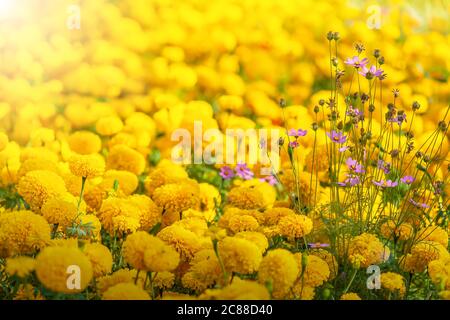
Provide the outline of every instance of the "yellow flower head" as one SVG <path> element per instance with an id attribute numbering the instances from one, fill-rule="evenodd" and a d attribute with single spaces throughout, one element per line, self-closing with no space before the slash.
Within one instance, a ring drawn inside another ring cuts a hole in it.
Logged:
<path id="1" fill-rule="evenodd" d="M 235 272 L 243 274 L 249 274 L 258 270 L 262 259 L 262 252 L 258 246 L 250 241 L 242 238 L 234 237 L 227 237 L 219 242 L 218 249 L 219 254 L 223 262 L 225 269 L 229 272 Z"/>
<path id="2" fill-rule="evenodd" d="M 127 146 L 123 145 L 117 145 L 112 147 L 107 158 L 106 164 L 108 169 L 123 170 L 131 172 L 137 175 L 141 174 L 144 171 L 146 162 L 143 155 L 137 151 Z"/>
<path id="3" fill-rule="evenodd" d="M 103 293 L 102 298 L 104 300 L 150 300 L 150 297 L 148 293 L 133 283 L 119 283 L 109 288 Z"/>
<path id="4" fill-rule="evenodd" d="M 29 274 L 35 269 L 35 261 L 33 258 L 25 256 L 20 256 L 13 258 L 9 258 L 6 260 L 6 264 L 5 271 L 11 276 L 16 275 L 22 278 L 26 277 Z"/>
<path id="5" fill-rule="evenodd" d="M 66 189 L 65 184 L 62 178 L 53 172 L 44 170 L 36 170 L 29 172 L 19 180 L 18 188 L 18 192 L 30 206 L 33 211 L 39 211 L 44 203 L 50 198 L 66 193 Z"/>
<path id="6" fill-rule="evenodd" d="M 71 134 L 68 138 L 68 143 L 71 150 L 79 154 L 85 155 L 88 154 L 94 154 L 100 152 L 102 144 L 100 137 L 94 133 L 87 131 L 78 131 Z"/>
<path id="7" fill-rule="evenodd" d="M 8 257 L 20 254 L 31 254 L 44 247 L 50 240 L 50 227 L 47 221 L 41 216 L 29 211 L 24 210 L 20 211 L 15 211 L 0 213 L 0 257 Z"/>
<path id="8" fill-rule="evenodd" d="M 113 261 L 112 255 L 108 248 L 103 245 L 99 243 L 86 243 L 83 248 L 83 252 L 89 259 L 92 265 L 93 272 L 93 276 L 97 278 L 98 277 L 102 276 L 111 272 Z"/>
<path id="9" fill-rule="evenodd" d="M 313 225 L 312 220 L 308 217 L 304 215 L 297 214 L 293 215 L 288 215 L 280 219 L 278 223 L 278 227 L 280 234 L 289 238 L 301 238 L 308 234 L 312 231 Z"/>
<path id="10" fill-rule="evenodd" d="M 299 273 L 299 267 L 294 255 L 290 252 L 284 249 L 276 249 L 269 251 L 262 261 L 258 273 L 258 281 L 262 284 L 272 286 L 272 294 L 274 298 L 281 299 L 288 295 L 290 290 L 297 278 Z"/>
<path id="11" fill-rule="evenodd" d="M 105 163 L 103 158 L 98 154 L 94 154 L 80 155 L 74 154 L 68 161 L 70 170 L 75 176 L 87 178 L 92 178 L 103 175 L 105 168 Z"/>
<path id="12" fill-rule="evenodd" d="M 68 294 L 81 292 L 87 287 L 91 280 L 93 275 L 92 265 L 88 257 L 86 257 L 80 249 L 72 247 L 47 247 L 39 253 L 36 259 L 36 274 L 39 281 L 47 288 L 55 292 L 66 293 Z M 76 278 L 72 283 L 70 278 L 70 276 L 79 277 L 79 283 Z"/>

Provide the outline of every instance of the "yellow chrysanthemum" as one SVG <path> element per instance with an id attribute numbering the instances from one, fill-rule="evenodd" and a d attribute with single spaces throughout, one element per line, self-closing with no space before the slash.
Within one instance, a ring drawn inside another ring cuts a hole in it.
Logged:
<path id="1" fill-rule="evenodd" d="M 112 255 L 108 248 L 103 245 L 99 243 L 86 243 L 83 248 L 83 252 L 89 259 L 92 265 L 93 271 L 93 277 L 99 277 L 111 272 L 113 261 Z"/>
<path id="2" fill-rule="evenodd" d="M 31 273 L 35 268 L 35 261 L 33 258 L 26 256 L 18 256 L 18 257 L 6 259 L 6 264 L 5 269 L 6 273 L 12 276 L 16 275 L 22 278 L 25 277 Z"/>
<path id="3" fill-rule="evenodd" d="M 116 134 L 122 130 L 123 128 L 123 124 L 120 118 L 115 116 L 112 116 L 108 117 L 104 117 L 99 119 L 96 124 L 96 130 L 100 135 L 105 136 L 110 136 Z"/>
<path id="4" fill-rule="evenodd" d="M 401 298 L 405 294 L 406 288 L 404 279 L 400 274 L 391 272 L 386 272 L 381 274 L 380 278 L 381 286 L 388 291 L 393 293 L 397 293 Z"/>
<path id="5" fill-rule="evenodd" d="M 90 154 L 94 154 L 100 152 L 102 144 L 100 137 L 94 133 L 87 131 L 78 131 L 71 134 L 68 138 L 68 143 L 71 150 L 79 154 L 85 155 Z"/>
<path id="6" fill-rule="evenodd" d="M 87 178 L 92 178 L 103 175 L 105 168 L 105 163 L 103 158 L 98 154 L 89 154 L 83 155 L 73 154 L 68 161 L 70 170 L 75 176 Z"/>
<path id="7" fill-rule="evenodd" d="M 49 223 L 53 224 L 57 224 L 62 227 L 65 228 L 69 226 L 73 223 L 78 222 L 77 220 L 86 209 L 86 204 L 82 201 L 78 211 L 78 199 L 69 193 L 66 193 L 49 199 L 44 203 L 41 209 L 41 212 L 43 216 Z"/>
<path id="8" fill-rule="evenodd" d="M 280 232 L 280 234 L 289 238 L 294 238 L 294 239 L 303 237 L 308 234 L 312 231 L 313 225 L 312 220 L 308 217 L 304 215 L 297 214 L 295 215 L 288 215 L 280 219 L 278 223 L 278 229 Z"/>
<path id="9" fill-rule="evenodd" d="M 30 206 L 33 211 L 39 211 L 43 204 L 50 198 L 66 193 L 66 189 L 65 184 L 62 178 L 53 172 L 44 170 L 37 170 L 26 173 L 26 175 L 19 180 L 18 188 L 18 192 Z"/>
<path id="10" fill-rule="evenodd" d="M 109 288 L 103 293 L 102 298 L 104 300 L 150 300 L 150 297 L 148 293 L 133 283 L 119 283 Z"/>
<path id="11" fill-rule="evenodd" d="M 269 251 L 262 261 L 258 273 L 258 281 L 262 284 L 266 285 L 267 284 L 271 285 L 273 290 L 272 293 L 273 297 L 279 299 L 283 298 L 290 293 L 289 291 L 298 277 L 299 271 L 298 264 L 293 254 L 285 249 L 275 249 L 270 251 Z"/>
<path id="12" fill-rule="evenodd" d="M 50 240 L 50 227 L 47 221 L 41 216 L 29 211 L 23 210 L 21 211 L 16 211 L 0 213 L 0 257 L 8 257 L 20 254 L 31 254 L 43 248 Z"/>
<path id="13" fill-rule="evenodd" d="M 87 287 L 91 280 L 93 275 L 92 265 L 88 258 L 84 255 L 82 251 L 77 248 L 69 247 L 47 247 L 39 253 L 36 259 L 36 265 L 35 269 L 38 280 L 47 288 L 55 292 L 68 293 L 66 294 L 81 292 Z M 75 279 L 72 284 L 69 277 L 73 276 Z"/>
<path id="14" fill-rule="evenodd" d="M 127 146 L 123 145 L 116 145 L 110 149 L 106 164 L 108 169 L 123 170 L 131 172 L 137 175 L 141 174 L 145 168 L 145 160 L 143 155 L 137 151 Z"/>
<path id="15" fill-rule="evenodd" d="M 226 237 L 218 243 L 218 251 L 225 268 L 229 272 L 235 272 L 243 274 L 249 274 L 257 271 L 262 259 L 262 253 L 258 246 L 250 241 L 242 238 L 232 237 Z"/>
<path id="16" fill-rule="evenodd" d="M 234 278 L 231 284 L 221 289 L 214 289 L 206 290 L 198 299 L 211 300 L 270 300 L 270 294 L 265 286 L 254 281 L 246 280 L 242 280 L 238 278 Z"/>

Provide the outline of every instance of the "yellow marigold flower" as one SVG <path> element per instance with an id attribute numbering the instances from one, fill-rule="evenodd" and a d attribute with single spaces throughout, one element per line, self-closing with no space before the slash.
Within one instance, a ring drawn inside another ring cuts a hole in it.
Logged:
<path id="1" fill-rule="evenodd" d="M 423 272 L 431 261 L 449 257 L 449 254 L 446 248 L 445 248 L 439 243 L 431 241 L 420 241 L 411 248 L 411 252 L 399 258 L 399 264 L 402 269 L 407 272 L 416 273 Z"/>
<path id="2" fill-rule="evenodd" d="M 296 257 L 299 268 L 299 272 L 300 282 L 303 281 L 303 285 L 314 288 L 322 284 L 327 281 L 330 275 L 330 271 L 328 265 L 324 260 L 317 256 L 311 254 L 304 258 L 300 253 L 293 255 Z M 306 267 L 304 271 L 302 264 L 304 259 L 306 259 Z M 300 277 L 303 272 L 303 278 Z"/>
<path id="3" fill-rule="evenodd" d="M 308 300 L 313 300 L 315 295 L 315 288 L 304 285 L 303 286 L 301 285 L 303 284 L 299 283 L 294 285 L 295 286 L 291 289 L 291 293 L 286 296 L 291 299 Z"/>
<path id="4" fill-rule="evenodd" d="M 136 175 L 128 171 L 118 170 L 107 170 L 104 175 L 103 180 L 101 184 L 111 189 L 114 187 L 114 181 L 118 181 L 118 188 L 122 191 L 124 195 L 130 195 L 137 189 L 138 185 L 138 179 Z"/>
<path id="5" fill-rule="evenodd" d="M 175 282 L 175 276 L 173 273 L 166 271 L 162 271 L 164 272 L 158 272 L 154 278 L 153 279 L 153 283 L 154 287 L 158 288 L 161 290 L 167 290 L 173 287 L 173 286 Z"/>
<path id="6" fill-rule="evenodd" d="M 107 158 L 107 168 L 110 169 L 123 170 L 131 172 L 137 175 L 141 174 L 144 171 L 146 162 L 143 155 L 137 151 L 131 148 L 124 145 L 117 145 L 112 147 Z"/>
<path id="7" fill-rule="evenodd" d="M 93 276 L 97 278 L 98 277 L 102 276 L 111 272 L 113 261 L 112 255 L 108 248 L 103 245 L 99 243 L 86 243 L 83 248 L 83 252 L 89 259 L 92 265 L 93 271 Z"/>
<path id="8" fill-rule="evenodd" d="M 20 254 L 31 254 L 44 247 L 50 240 L 50 227 L 47 221 L 41 216 L 29 211 L 23 210 L 21 211 L 16 211 L 0 213 L 0 257 L 8 257 Z"/>
<path id="9" fill-rule="evenodd" d="M 183 286 L 192 290 L 199 292 L 203 292 L 207 288 L 212 286 L 220 281 L 223 277 L 222 269 L 215 253 L 213 249 L 204 249 L 197 252 L 194 257 L 190 262 L 191 267 L 189 268 L 188 272 L 184 274 L 182 278 L 182 282 Z"/>
<path id="10" fill-rule="evenodd" d="M 184 219 L 178 221 L 173 224 L 174 225 L 180 226 L 185 229 L 194 232 L 197 236 L 201 236 L 201 237 L 205 236 L 208 230 L 208 226 L 205 220 L 204 219 L 196 218 L 182 218 Z"/>
<path id="11" fill-rule="evenodd" d="M 311 250 L 311 254 L 316 256 L 324 260 L 328 265 L 330 272 L 330 280 L 336 277 L 338 272 L 338 263 L 336 258 L 333 254 L 328 251 L 324 249 L 313 249 L 315 250 Z"/>
<path id="12" fill-rule="evenodd" d="M 363 261 L 360 261 L 360 267 L 366 268 L 370 265 L 374 264 L 378 264 L 384 260 L 386 253 L 386 249 L 380 241 L 376 236 L 368 233 L 364 233 L 351 239 L 348 248 L 348 255 L 349 259 L 352 259 L 352 256 L 360 255 L 364 258 Z"/>
<path id="13" fill-rule="evenodd" d="M 22 278 L 25 277 L 32 272 L 35 268 L 35 261 L 33 258 L 25 256 L 18 256 L 18 257 L 6 259 L 6 265 L 5 269 L 6 273 L 12 276 L 16 275 Z"/>
<path id="14" fill-rule="evenodd" d="M 133 283 L 119 283 L 109 288 L 103 293 L 102 298 L 104 300 L 150 300 L 150 297 L 148 293 Z"/>
<path id="15" fill-rule="evenodd" d="M 43 216 L 49 223 L 54 224 L 58 224 L 62 227 L 65 228 L 69 226 L 74 222 L 78 222 L 77 219 L 82 214 L 78 214 L 86 211 L 86 204 L 82 201 L 80 205 L 80 211 L 77 210 L 78 204 L 78 199 L 69 193 L 65 193 L 61 195 L 58 195 L 47 200 L 43 205 L 41 209 L 41 212 Z"/>
<path id="16" fill-rule="evenodd" d="M 281 235 L 291 238 L 299 238 L 303 237 L 308 234 L 312 231 L 313 225 L 312 220 L 308 217 L 304 215 L 297 214 L 295 215 L 288 215 L 280 219 L 278 225 L 279 230 Z"/>
<path id="17" fill-rule="evenodd" d="M 147 247 L 144 253 L 144 263 L 148 271 L 156 272 L 173 271 L 178 265 L 180 261 L 180 254 L 174 249 L 170 246 L 166 244 L 158 238 L 154 237 L 153 238 L 154 243 Z"/>
<path id="18" fill-rule="evenodd" d="M 253 188 L 260 192 L 263 195 L 264 205 L 262 205 L 266 208 L 272 207 L 276 199 L 277 195 L 275 188 L 267 182 L 263 182 L 258 179 L 250 179 L 252 180 L 247 180 L 243 181 L 240 185 L 240 187 L 248 187 Z"/>
<path id="19" fill-rule="evenodd" d="M 58 175 L 59 171 L 58 166 L 56 162 L 50 161 L 46 159 L 36 158 L 31 158 L 26 160 L 21 164 L 21 165 L 19 170 L 17 174 L 18 179 L 19 179 L 24 176 L 29 172 L 36 170 L 44 170 L 53 172 Z"/>
<path id="20" fill-rule="evenodd" d="M 257 245 L 261 252 L 263 254 L 269 246 L 268 241 L 265 235 L 259 232 L 243 231 L 235 234 L 234 237 L 238 238 L 242 238 L 250 241 Z"/>
<path id="21" fill-rule="evenodd" d="M 149 173 L 144 182 L 145 189 L 150 196 L 152 196 L 155 189 L 163 185 L 167 184 L 176 183 L 177 181 L 187 179 L 188 175 L 183 167 L 172 163 L 167 165 L 163 159 L 154 170 Z"/>
<path id="22" fill-rule="evenodd" d="M 252 187 L 235 187 L 229 191 L 228 196 L 228 203 L 232 206 L 242 209 L 260 209 L 265 207 L 265 202 L 263 194 L 258 190 Z"/>
<path id="23" fill-rule="evenodd" d="M 100 137 L 94 133 L 87 131 L 78 131 L 71 134 L 68 138 L 68 143 L 71 150 L 79 154 L 85 155 L 90 154 L 95 154 L 101 151 L 102 143 Z"/>
<path id="24" fill-rule="evenodd" d="M 348 292 L 350 293 L 346 293 L 341 296 L 340 300 L 362 300 L 357 293 Z"/>
<path id="25" fill-rule="evenodd" d="M 177 225 L 171 225 L 161 230 L 156 236 L 169 244 L 176 250 L 180 253 L 182 259 L 189 260 L 195 255 L 195 253 L 202 249 L 201 237 L 197 236 L 193 231 L 187 230 L 181 226 Z"/>
<path id="26" fill-rule="evenodd" d="M 381 225 L 380 231 L 383 236 L 384 237 L 388 239 L 394 239 L 395 236 L 398 240 L 405 240 L 409 239 L 412 235 L 414 230 L 411 224 L 407 223 L 402 223 L 399 225 L 394 221 L 393 220 L 389 220 Z"/>
<path id="27" fill-rule="evenodd" d="M 450 258 L 444 258 L 442 259 L 434 260 L 429 263 L 428 266 L 428 273 L 433 283 L 438 286 L 442 284 L 444 288 L 450 290 Z"/>
<path id="28" fill-rule="evenodd" d="M 259 225 L 256 219 L 253 217 L 249 215 L 234 215 L 229 219 L 228 224 L 228 228 L 231 232 L 235 233 L 243 231 L 254 231 L 258 229 Z"/>
<path id="29" fill-rule="evenodd" d="M 100 209 L 97 214 L 97 216 L 102 224 L 103 228 L 105 228 L 110 234 L 114 234 L 114 218 L 120 216 L 131 218 L 139 224 L 140 218 L 140 212 L 138 207 L 132 202 L 127 199 L 122 198 L 110 197 L 103 201 Z M 116 224 L 120 222 L 121 221 L 116 221 Z"/>
<path id="30" fill-rule="evenodd" d="M 262 254 L 257 245 L 246 239 L 234 237 L 226 237 L 218 243 L 218 251 L 225 268 L 229 272 L 236 272 L 242 274 L 248 274 L 257 271 L 262 259 Z"/>
<path id="31" fill-rule="evenodd" d="M 139 229 L 141 230 L 148 231 L 154 226 L 161 221 L 162 215 L 161 216 L 162 211 L 150 198 L 144 195 L 135 194 L 128 198 L 131 204 L 133 204 L 139 209 L 140 213 L 140 225 Z"/>
<path id="32" fill-rule="evenodd" d="M 60 174 L 66 186 L 68 192 L 77 197 L 79 197 L 81 191 L 82 179 L 74 175 L 70 172 L 70 168 L 69 170 L 68 168 L 63 170 Z M 88 189 L 89 185 L 88 181 L 86 181 L 85 186 L 85 191 Z"/>
<path id="33" fill-rule="evenodd" d="M 39 281 L 47 288 L 55 292 L 66 293 L 75 293 L 83 291 L 87 287 L 91 280 L 93 275 L 92 265 L 88 258 L 84 255 L 82 251 L 77 248 L 69 247 L 47 247 L 39 253 L 36 259 L 36 274 Z M 77 266 L 79 269 L 79 288 L 68 286 L 68 278 L 70 275 L 69 271 L 71 266 Z"/>
<path id="34" fill-rule="evenodd" d="M 264 218 L 263 214 L 256 210 L 248 210 L 231 207 L 225 207 L 224 210 L 224 214 L 220 217 L 219 224 L 218 224 L 220 227 L 230 229 L 230 220 L 235 216 L 250 216 L 254 218 L 255 218 L 258 223 L 258 224 L 262 224 L 264 220 Z"/>
<path id="35" fill-rule="evenodd" d="M 254 281 L 246 280 L 242 280 L 236 277 L 235 277 L 231 284 L 221 289 L 210 289 L 205 291 L 198 299 L 211 300 L 270 300 L 270 294 L 265 286 Z"/>
<path id="36" fill-rule="evenodd" d="M 114 116 L 110 116 L 108 117 L 104 117 L 99 119 L 96 124 L 96 130 L 100 135 L 105 136 L 111 136 L 120 132 L 123 128 L 123 123 L 119 117 Z"/>
<path id="37" fill-rule="evenodd" d="M 192 209 L 199 209 L 200 203 L 198 188 L 192 188 L 192 184 L 181 183 L 183 184 L 167 184 L 160 187 L 155 190 L 153 194 L 153 199 L 158 207 L 162 208 L 166 211 L 169 211 L 181 213 L 185 210 Z"/>
<path id="38" fill-rule="evenodd" d="M 277 225 L 279 222 L 281 218 L 291 215 L 295 215 L 295 213 L 292 209 L 280 207 L 275 207 L 273 208 L 267 209 L 264 213 L 264 224 L 269 225 Z"/>
<path id="39" fill-rule="evenodd" d="M 299 273 L 298 263 L 292 253 L 284 249 L 275 249 L 269 251 L 265 257 L 262 260 L 258 273 L 258 280 L 260 283 L 265 285 L 269 283 L 272 287 L 273 291 L 272 292 L 273 297 L 277 299 L 281 299 L 288 295 L 290 290 L 297 278 Z"/>
<path id="40" fill-rule="evenodd" d="M 39 211 L 43 204 L 50 198 L 66 193 L 66 188 L 63 179 L 53 172 L 44 170 L 35 170 L 28 173 L 19 180 L 18 188 L 18 192 L 30 206 L 33 211 Z"/>
<path id="41" fill-rule="evenodd" d="M 405 295 L 406 288 L 405 284 L 404 279 L 400 274 L 391 272 L 385 272 L 381 274 L 380 280 L 382 288 L 386 289 L 390 292 L 399 294 L 399 297 L 403 297 L 404 293 Z"/>
<path id="42" fill-rule="evenodd" d="M 123 256 L 126 262 L 135 268 L 139 270 L 146 270 L 144 259 L 144 254 L 147 249 L 153 245 L 158 244 L 160 240 L 156 238 L 148 233 L 143 231 L 139 231 L 128 236 L 124 242 L 122 248 Z"/>
<path id="43" fill-rule="evenodd" d="M 112 222 L 113 228 L 119 235 L 123 235 L 133 233 L 137 231 L 139 229 L 140 225 L 139 219 L 135 217 L 131 217 L 120 215 L 112 218 Z"/>
<path id="44" fill-rule="evenodd" d="M 103 158 L 98 154 L 92 154 L 82 155 L 74 154 L 68 161 L 71 172 L 76 176 L 81 177 L 88 178 L 92 178 L 103 175 L 105 168 L 105 163 Z"/>
<path id="45" fill-rule="evenodd" d="M 109 148 L 110 149 L 117 145 L 125 145 L 131 148 L 136 148 L 137 146 L 137 140 L 135 136 L 129 133 L 121 132 L 111 137 L 107 144 Z"/>
<path id="46" fill-rule="evenodd" d="M 200 203 L 201 209 L 205 211 L 210 210 L 214 210 L 215 207 L 220 205 L 221 201 L 221 197 L 219 191 L 213 186 L 207 183 L 199 183 L 200 199 Z"/>
<path id="47" fill-rule="evenodd" d="M 105 276 L 97 278 L 97 286 L 100 293 L 103 293 L 111 287 L 117 284 L 122 283 L 134 283 L 137 274 L 137 270 L 133 269 L 132 270 L 124 268 L 126 269 L 120 269 L 110 275 Z M 143 285 L 145 275 L 140 272 L 138 279 L 138 284 L 139 286 Z"/>
<path id="48" fill-rule="evenodd" d="M 437 242 L 444 246 L 446 249 L 448 245 L 448 240 L 449 236 L 446 230 L 438 226 L 429 226 L 419 231 L 418 236 L 418 240 L 431 241 Z"/>
<path id="49" fill-rule="evenodd" d="M 25 148 L 20 151 L 20 159 L 23 163 L 24 162 L 28 159 L 35 158 L 44 159 L 50 161 L 57 162 L 58 160 L 58 155 L 56 154 L 52 151 L 46 148 L 42 147 L 28 147 L 30 148 Z"/>

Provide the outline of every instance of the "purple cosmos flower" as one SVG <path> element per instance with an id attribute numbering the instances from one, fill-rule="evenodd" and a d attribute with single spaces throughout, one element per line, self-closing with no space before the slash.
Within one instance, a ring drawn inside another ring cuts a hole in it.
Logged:
<path id="1" fill-rule="evenodd" d="M 224 179 L 226 180 L 230 179 L 234 177 L 234 172 L 231 168 L 227 166 L 222 166 L 224 167 L 221 167 L 219 175 Z"/>
<path id="2" fill-rule="evenodd" d="M 349 149 L 349 146 L 344 146 L 340 148 L 339 149 L 338 151 L 342 153 L 343 152 L 344 152 Z"/>
<path id="3" fill-rule="evenodd" d="M 272 175 L 269 175 L 259 179 L 262 182 L 267 182 L 272 186 L 276 184 L 277 184 L 277 182 L 276 178 Z"/>
<path id="4" fill-rule="evenodd" d="M 347 136 L 343 135 L 343 133 L 342 132 L 338 132 L 334 130 L 330 133 L 328 132 L 326 133 L 329 138 L 335 143 L 337 143 L 341 144 L 346 142 L 347 138 Z"/>
<path id="5" fill-rule="evenodd" d="M 328 247 L 331 245 L 327 243 L 308 243 L 308 247 L 311 248 L 323 248 Z"/>
<path id="6" fill-rule="evenodd" d="M 380 180 L 379 182 L 375 181 L 373 181 L 373 184 L 380 187 L 387 188 L 392 188 L 397 186 L 398 184 L 398 182 L 390 180 Z"/>
<path id="7" fill-rule="evenodd" d="M 237 164 L 236 169 L 235 167 L 236 175 L 238 176 L 245 180 L 249 180 L 253 178 L 254 175 L 252 171 L 248 168 L 246 164 L 245 163 L 243 164 Z"/>
<path id="8" fill-rule="evenodd" d="M 409 185 L 413 183 L 415 180 L 415 178 L 411 176 L 408 175 L 403 177 L 400 180 L 401 182 Z"/>
<path id="9" fill-rule="evenodd" d="M 307 134 L 307 130 L 297 129 L 299 130 L 294 129 L 290 129 L 288 132 L 288 136 L 292 136 L 296 137 L 305 136 Z"/>
<path id="10" fill-rule="evenodd" d="M 384 160 L 379 159 L 377 163 L 377 168 L 381 170 L 386 174 L 389 174 L 390 172 L 390 168 L 391 164 L 387 162 L 382 161 Z"/>
<path id="11" fill-rule="evenodd" d="M 352 187 L 356 185 L 360 184 L 360 181 L 361 182 L 359 177 L 351 174 L 348 174 L 346 180 L 343 181 L 345 182 L 338 182 L 337 184 L 342 187 Z"/>
<path id="12" fill-rule="evenodd" d="M 345 64 L 350 65 L 356 68 L 364 67 L 369 61 L 367 58 L 363 58 L 361 61 L 358 56 L 354 56 L 353 58 L 347 58 L 344 62 Z"/>
<path id="13" fill-rule="evenodd" d="M 291 148 L 295 148 L 299 147 L 299 143 L 296 141 L 291 141 L 289 144 L 289 145 Z"/>
<path id="14" fill-rule="evenodd" d="M 346 164 L 348 168 L 352 171 L 356 173 L 363 173 L 365 172 L 364 167 L 355 160 L 350 157 L 346 160 Z"/>
<path id="15" fill-rule="evenodd" d="M 411 198 L 412 199 L 407 200 L 416 207 L 419 208 L 427 209 L 431 207 L 425 203 L 420 203 L 415 201 Z"/>
<path id="16" fill-rule="evenodd" d="M 359 73 L 368 79 L 372 79 L 374 76 L 380 78 L 383 74 L 383 70 L 381 69 L 375 69 L 377 68 L 373 65 L 369 68 L 368 68 L 365 66 L 363 66 L 361 71 L 359 71 Z"/>

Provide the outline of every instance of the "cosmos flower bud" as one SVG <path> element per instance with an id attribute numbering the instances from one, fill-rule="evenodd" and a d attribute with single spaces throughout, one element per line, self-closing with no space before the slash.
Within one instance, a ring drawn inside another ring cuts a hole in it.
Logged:
<path id="1" fill-rule="evenodd" d="M 327 38 L 329 41 L 333 40 L 333 32 L 331 31 L 330 30 L 327 34 Z"/>
<path id="2" fill-rule="evenodd" d="M 373 56 L 378 59 L 379 58 L 381 53 L 379 49 L 375 49 L 373 53 Z"/>
<path id="3" fill-rule="evenodd" d="M 340 39 L 340 35 L 339 32 L 334 32 L 333 34 L 333 38 L 336 42 L 337 41 Z"/>
<path id="4" fill-rule="evenodd" d="M 419 110 L 420 106 L 419 102 L 415 101 L 414 101 L 412 105 L 413 112 L 414 111 L 415 111 Z"/>

